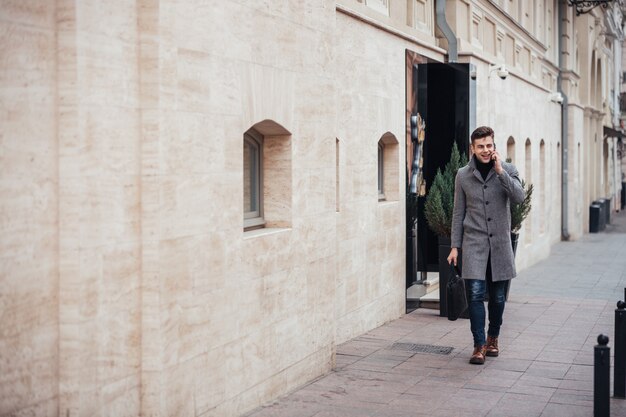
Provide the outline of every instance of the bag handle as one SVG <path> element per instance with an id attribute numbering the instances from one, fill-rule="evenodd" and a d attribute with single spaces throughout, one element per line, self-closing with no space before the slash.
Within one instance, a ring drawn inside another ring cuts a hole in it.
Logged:
<path id="1" fill-rule="evenodd" d="M 452 264 L 454 263 L 449 263 L 450 266 L 455 272 L 459 277 L 462 277 L 462 274 L 460 270 L 457 265 Z"/>

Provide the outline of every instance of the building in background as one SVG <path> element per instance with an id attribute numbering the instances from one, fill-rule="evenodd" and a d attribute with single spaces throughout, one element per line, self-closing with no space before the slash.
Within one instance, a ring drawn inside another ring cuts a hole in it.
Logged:
<path id="1" fill-rule="evenodd" d="M 621 188 L 618 156 L 620 131 L 617 98 L 621 75 L 622 7 L 620 0 L 578 16 L 572 6 L 555 0 L 430 0 L 202 1 L 138 0 L 127 2 L 59 0 L 55 2 L 3 2 L 1 12 L 0 214 L 1 235 L 0 314 L 0 415 L 237 416 L 332 369 L 336 345 L 402 315 L 405 309 L 405 202 L 407 51 L 425 62 L 447 62 L 450 46 L 435 22 L 446 19 L 458 46 L 458 62 L 476 66 L 476 124 L 493 126 L 498 147 L 535 186 L 533 210 L 523 229 L 516 260 L 520 269 L 544 259 L 560 238 L 576 239 L 588 230 L 589 204 L 602 196 L 617 201 Z M 509 75 L 502 80 L 496 68 L 504 63 Z M 562 106 L 567 109 L 564 138 Z"/>

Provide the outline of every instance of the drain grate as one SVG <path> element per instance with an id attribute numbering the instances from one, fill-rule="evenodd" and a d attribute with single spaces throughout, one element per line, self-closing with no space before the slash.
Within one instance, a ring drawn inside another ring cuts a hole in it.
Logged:
<path id="1" fill-rule="evenodd" d="M 431 345 L 408 343 L 394 343 L 391 347 L 391 349 L 396 350 L 401 350 L 419 353 L 430 353 L 444 355 L 448 355 L 453 351 L 453 347 Z"/>

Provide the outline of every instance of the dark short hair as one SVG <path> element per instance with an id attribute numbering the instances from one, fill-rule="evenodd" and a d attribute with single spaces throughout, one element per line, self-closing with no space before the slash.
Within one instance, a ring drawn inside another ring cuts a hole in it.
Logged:
<path id="1" fill-rule="evenodd" d="M 495 139 L 495 134 L 493 129 L 487 126 L 482 126 L 477 128 L 473 131 L 471 135 L 471 139 L 472 143 L 477 139 L 481 139 L 490 136 Z"/>

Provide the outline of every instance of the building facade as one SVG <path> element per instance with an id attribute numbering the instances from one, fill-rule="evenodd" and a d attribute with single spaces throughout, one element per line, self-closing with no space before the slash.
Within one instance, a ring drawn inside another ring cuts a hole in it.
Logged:
<path id="1" fill-rule="evenodd" d="M 619 119 L 617 101 L 621 68 L 621 3 L 577 16 L 572 7 L 554 0 L 442 0 L 201 1 L 141 0 L 121 2 L 58 0 L 2 3 L 0 150 L 1 189 L 0 360 L 0 415 L 238 416 L 332 369 L 337 345 L 404 314 L 405 309 L 406 51 L 432 62 L 448 62 L 449 44 L 435 23 L 444 15 L 458 42 L 458 62 L 476 65 L 476 122 L 495 128 L 497 148 L 514 162 L 525 180 L 536 185 L 532 212 L 523 229 L 516 260 L 520 269 L 544 259 L 561 236 L 575 240 L 588 230 L 588 204 L 602 196 L 616 200 L 621 188 L 617 133 L 604 134 Z M 505 64 L 509 74 L 503 81 L 492 65 Z M 566 136 L 562 138 L 562 106 L 567 107 Z"/>

